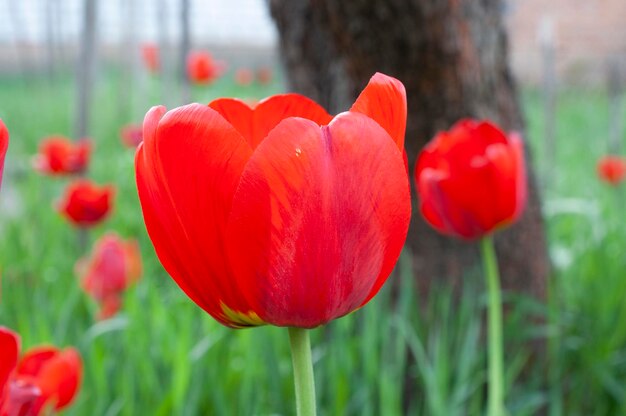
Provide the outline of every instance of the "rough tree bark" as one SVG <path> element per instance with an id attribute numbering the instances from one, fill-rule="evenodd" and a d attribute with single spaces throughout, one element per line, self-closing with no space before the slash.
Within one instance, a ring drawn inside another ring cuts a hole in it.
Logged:
<path id="1" fill-rule="evenodd" d="M 507 42 L 501 14 L 501 0 L 460 1 L 453 0 L 269 0 L 270 9 L 281 37 L 282 54 L 291 88 L 318 100 L 331 111 L 346 110 L 374 72 L 379 71 L 398 78 L 406 85 L 409 111 L 406 145 L 410 166 L 414 166 L 418 152 L 436 132 L 448 128 L 459 119 L 465 117 L 490 118 L 507 129 L 524 130 L 514 84 L 507 64 Z M 549 267 L 538 194 L 533 174 L 530 170 L 530 194 L 528 207 L 521 221 L 497 236 L 497 247 L 505 290 L 528 293 L 543 298 Z M 440 236 L 429 228 L 420 217 L 416 200 L 407 244 L 412 252 L 415 275 L 423 294 L 432 281 L 444 281 L 459 287 L 464 272 L 477 265 L 478 253 L 477 246 Z"/>

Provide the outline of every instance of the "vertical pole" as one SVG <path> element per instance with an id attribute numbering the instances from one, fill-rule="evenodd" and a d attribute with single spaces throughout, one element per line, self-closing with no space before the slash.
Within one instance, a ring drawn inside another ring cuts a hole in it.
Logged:
<path id="1" fill-rule="evenodd" d="M 182 84 L 181 93 L 181 99 L 184 105 L 191 101 L 191 88 L 188 76 L 186 70 L 186 62 L 191 43 L 190 38 L 190 0 L 181 0 L 181 34 L 180 55 L 179 59 L 181 80 Z"/>
<path id="2" fill-rule="evenodd" d="M 93 96 L 93 90 L 95 75 L 97 8 L 97 0 L 83 0 L 83 17 L 79 56 L 76 69 L 77 73 L 76 77 L 77 81 L 76 92 L 77 90 L 75 114 L 74 139 L 76 140 L 90 136 L 91 107 Z M 86 250 L 88 239 L 87 230 L 78 230 L 78 245 L 81 252 Z"/>
<path id="3" fill-rule="evenodd" d="M 621 143 L 622 139 L 623 123 L 623 87 L 621 65 L 622 64 L 617 57 L 612 57 L 608 62 L 608 71 L 607 82 L 609 103 L 609 128 L 608 147 L 609 153 L 616 154 L 621 153 L 622 147 Z"/>
<path id="4" fill-rule="evenodd" d="M 123 42 L 120 52 L 122 61 L 121 72 L 119 79 L 119 94 L 120 104 L 118 108 L 120 112 L 120 120 L 123 122 L 136 119 L 138 102 L 134 93 L 137 85 L 139 89 L 143 89 L 143 83 L 139 79 L 139 48 L 137 39 L 136 0 L 120 0 L 121 20 L 125 24 Z"/>
<path id="5" fill-rule="evenodd" d="M 23 3 L 14 1 L 7 1 L 8 15 L 8 19 L 12 27 L 12 32 L 16 48 L 16 68 L 20 74 L 26 74 L 28 68 L 29 58 L 26 48 L 21 47 L 21 45 L 28 42 L 28 36 L 26 32 L 26 26 L 23 18 L 22 11 L 20 8 Z"/>
<path id="6" fill-rule="evenodd" d="M 161 102 L 168 108 L 176 104 L 176 100 L 172 99 L 174 92 L 174 86 L 173 69 L 171 57 L 169 30 L 169 23 L 168 18 L 169 14 L 168 5 L 166 0 L 158 0 L 156 12 L 157 23 L 159 28 L 159 35 L 158 44 L 159 42 L 160 69 L 161 89 L 162 93 Z"/>
<path id="7" fill-rule="evenodd" d="M 77 139 L 88 136 L 90 132 L 90 124 L 91 106 L 93 95 L 93 87 L 95 75 L 96 43 L 97 5 L 97 0 L 83 0 L 83 21 L 80 42 L 80 49 L 77 70 L 77 88 L 74 138 Z"/>
<path id="8" fill-rule="evenodd" d="M 54 4 L 54 0 L 42 0 L 43 3 L 42 8 L 44 15 L 46 39 L 45 38 L 46 50 L 46 71 L 50 81 L 54 79 L 56 68 L 56 34 L 55 27 Z"/>
<path id="9" fill-rule="evenodd" d="M 545 189 L 550 183 L 554 183 L 554 177 L 557 171 L 554 167 L 556 162 L 556 139 L 555 135 L 556 115 L 556 94 L 557 86 L 555 64 L 555 47 L 553 22 L 550 17 L 544 16 L 540 24 L 539 37 L 541 48 L 543 69 L 542 82 L 543 87 L 544 131 L 544 152 L 545 156 L 541 181 Z"/>

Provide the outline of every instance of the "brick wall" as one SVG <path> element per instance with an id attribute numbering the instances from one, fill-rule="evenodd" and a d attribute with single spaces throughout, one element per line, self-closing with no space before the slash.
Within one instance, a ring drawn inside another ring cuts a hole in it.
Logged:
<path id="1" fill-rule="evenodd" d="M 600 84 L 605 82 L 608 60 L 620 61 L 622 78 L 626 78 L 626 0 L 508 0 L 505 11 L 509 34 L 511 61 L 511 67 L 521 82 L 536 84 L 541 81 L 542 65 L 541 38 L 553 38 L 557 76 L 560 83 L 591 84 Z"/>

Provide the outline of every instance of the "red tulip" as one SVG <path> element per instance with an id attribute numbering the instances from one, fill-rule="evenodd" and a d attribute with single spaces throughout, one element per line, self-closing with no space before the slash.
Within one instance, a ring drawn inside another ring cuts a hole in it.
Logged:
<path id="1" fill-rule="evenodd" d="M 0 389 L 0 416 L 11 416 L 15 415 L 32 416 L 38 416 L 48 409 L 61 410 L 69 405 L 77 393 L 82 375 L 82 362 L 79 354 L 75 349 L 71 348 L 60 350 L 54 347 L 40 347 L 31 349 L 18 361 L 20 345 L 19 338 L 15 333 L 3 327 L 0 327 Z"/>
<path id="2" fill-rule="evenodd" d="M 120 131 L 120 136 L 122 143 L 126 146 L 130 148 L 135 148 L 142 142 L 143 138 L 143 129 L 141 125 L 129 124 L 122 127 Z"/>
<path id="3" fill-rule="evenodd" d="M 246 68 L 239 68 L 235 73 L 235 80 L 238 85 L 242 86 L 246 86 L 251 85 L 254 79 L 254 75 L 250 69 Z"/>
<path id="4" fill-rule="evenodd" d="M 53 175 L 62 175 L 80 173 L 85 171 L 89 161 L 91 150 L 91 142 L 87 139 L 83 139 L 75 143 L 63 136 L 50 136 L 41 142 L 39 148 L 39 154 L 34 157 L 33 165 L 36 170 L 44 174 Z"/>
<path id="5" fill-rule="evenodd" d="M 618 185 L 623 181 L 626 176 L 626 159 L 619 156 L 605 156 L 598 161 L 597 168 L 598 177 L 604 181 L 614 186 Z"/>
<path id="6" fill-rule="evenodd" d="M 187 60 L 187 75 L 191 82 L 199 84 L 209 84 L 216 80 L 220 76 L 221 76 L 224 70 L 224 64 L 219 61 L 215 61 L 209 53 L 204 51 L 194 51 L 189 53 Z"/>
<path id="7" fill-rule="evenodd" d="M 68 186 L 62 199 L 58 205 L 58 210 L 70 221 L 75 225 L 79 227 L 86 228 L 96 225 L 106 217 L 111 209 L 114 192 L 114 187 L 110 185 L 100 187 L 87 180 L 82 179 L 75 181 Z"/>
<path id="8" fill-rule="evenodd" d="M 149 73 L 158 73 L 160 69 L 160 58 L 159 49 L 157 45 L 149 43 L 142 45 L 141 52 L 144 64 Z"/>
<path id="9" fill-rule="evenodd" d="M 462 120 L 453 126 L 450 131 L 439 133 L 423 150 L 419 156 L 415 170 L 415 180 L 420 203 L 420 209 L 426 221 L 439 232 L 467 239 L 479 238 L 517 220 L 525 207 L 527 188 L 523 144 L 521 138 L 514 133 L 507 136 L 497 127 L 488 121 Z"/>
<path id="10" fill-rule="evenodd" d="M 257 68 L 256 76 L 257 82 L 263 85 L 269 84 L 272 80 L 272 71 L 270 68 L 266 67 L 262 67 L 258 69 Z"/>
<path id="11" fill-rule="evenodd" d="M 144 121 L 145 138 L 136 155 L 136 176 L 139 195 L 148 232 L 163 266 L 189 297 L 221 323 L 234 328 L 266 324 L 297 327 L 314 327 L 349 313 L 365 304 L 377 293 L 394 267 L 406 237 L 410 215 L 410 193 L 402 154 L 406 116 L 406 99 L 403 85 L 398 80 L 377 73 L 349 111 L 332 118 L 324 109 L 308 98 L 295 94 L 276 95 L 262 101 L 253 109 L 236 99 L 219 99 L 206 106 L 192 104 L 167 112 L 163 106 L 151 108 Z"/>
<path id="12" fill-rule="evenodd" d="M 9 138 L 9 134 L 7 129 L 5 125 L 0 118 L 0 186 L 2 182 L 5 156 L 8 148 Z"/>
<path id="13" fill-rule="evenodd" d="M 22 383 L 30 384 L 37 387 L 41 395 L 35 400 L 31 414 L 38 415 L 43 409 L 52 408 L 57 411 L 64 409 L 71 403 L 78 391 L 82 376 L 82 362 L 78 351 L 73 348 L 60 349 L 46 346 L 33 348 L 25 353 L 18 364 L 16 369 L 15 378 Z"/>
<path id="14" fill-rule="evenodd" d="M 140 278 L 142 268 L 139 247 L 135 240 L 124 241 L 113 232 L 105 235 L 97 241 L 92 251 L 90 258 L 85 258 L 78 261 L 76 267 L 77 274 L 81 277 L 82 288 L 100 304 L 98 319 L 107 319 L 116 314 L 121 306 L 121 296 L 126 289 Z"/>

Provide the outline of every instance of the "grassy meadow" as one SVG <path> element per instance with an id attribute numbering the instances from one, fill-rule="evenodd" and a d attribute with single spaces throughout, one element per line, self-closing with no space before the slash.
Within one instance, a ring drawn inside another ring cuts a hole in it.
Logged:
<path id="1" fill-rule="evenodd" d="M 72 78 L 60 76 L 52 81 L 40 76 L 0 77 L 0 114 L 11 134 L 0 204 L 0 267 L 1 273 L 0 323 L 20 333 L 24 349 L 43 343 L 77 346 L 84 360 L 84 378 L 79 396 L 66 415 L 292 415 L 295 407 L 287 330 L 271 327 L 241 330 L 227 330 L 193 304 L 166 274 L 157 259 L 144 227 L 134 181 L 133 151 L 121 145 L 118 131 L 124 123 L 141 121 L 149 106 L 162 103 L 172 106 L 179 100 L 164 95 L 157 79 L 146 79 L 128 95 L 120 77 L 108 72 L 100 76 L 95 93 L 92 126 L 95 147 L 88 176 L 100 184 L 113 183 L 117 188 L 114 212 L 109 219 L 89 232 L 87 247 L 74 230 L 52 207 L 69 179 L 45 177 L 34 172 L 30 163 L 41 137 L 55 133 L 71 135 L 74 94 Z M 534 161 L 542 184 L 547 232 L 555 271 L 546 305 L 510 293 L 504 296 L 512 305 L 505 321 L 506 404 L 512 415 L 626 415 L 626 219 L 623 215 L 624 189 L 613 189 L 597 180 L 594 164 L 607 150 L 608 102 L 603 92 L 564 89 L 558 97 L 555 159 L 548 160 L 542 140 L 544 121 L 540 93 L 530 90 L 522 95 Z M 393 277 L 402 288 L 392 303 L 391 281 L 367 307 L 312 332 L 313 355 L 320 415 L 479 415 L 485 405 L 486 353 L 482 316 L 485 306 L 481 274 L 474 270 L 467 273 L 468 284 L 461 298 L 453 299 L 446 287 L 435 287 L 424 306 L 415 298 L 408 257 L 403 256 Z M 81 291 L 74 270 L 75 263 L 99 236 L 111 230 L 140 242 L 144 271 L 141 281 L 126 292 L 122 312 L 111 320 L 95 321 L 96 304 Z M 193 101 L 206 102 L 219 96 L 259 98 L 281 91 L 280 79 L 268 85 L 237 86 L 229 74 L 213 86 L 193 89 Z M 546 356 L 532 355 L 531 345 L 546 342 Z"/>

